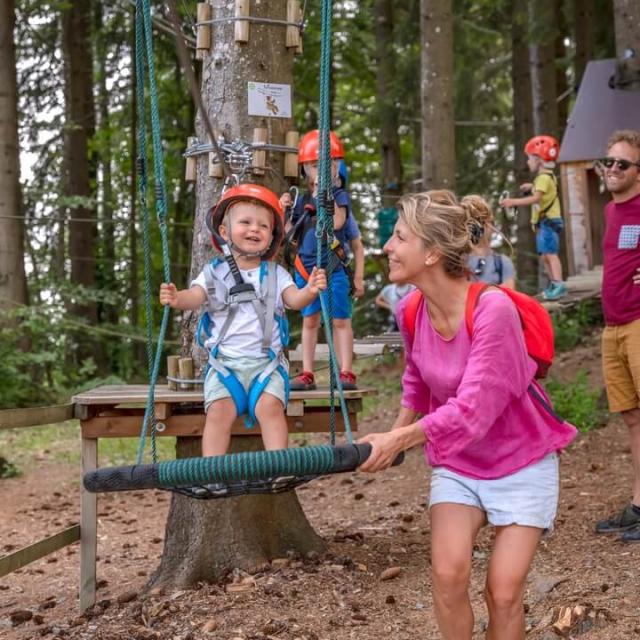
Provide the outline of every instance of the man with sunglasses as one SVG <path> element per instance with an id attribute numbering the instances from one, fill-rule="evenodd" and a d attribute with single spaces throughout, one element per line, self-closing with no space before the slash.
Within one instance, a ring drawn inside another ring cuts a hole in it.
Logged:
<path id="1" fill-rule="evenodd" d="M 602 340 L 603 368 L 610 412 L 620 412 L 629 430 L 634 479 L 632 500 L 622 512 L 596 524 L 596 533 L 620 532 L 623 542 L 640 542 L 640 131 L 622 130 L 613 133 L 608 142 L 607 156 L 598 162 L 604 182 L 613 199 L 605 208 L 606 227 L 603 244 L 603 271 L 602 300 L 605 324 Z"/>

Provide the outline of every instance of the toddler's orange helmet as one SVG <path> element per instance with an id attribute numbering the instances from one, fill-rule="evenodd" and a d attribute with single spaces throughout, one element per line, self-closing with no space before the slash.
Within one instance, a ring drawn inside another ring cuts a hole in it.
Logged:
<path id="1" fill-rule="evenodd" d="M 299 142 L 298 151 L 298 164 L 317 161 L 319 157 L 319 131 L 316 129 L 305 134 Z M 334 132 L 330 130 L 330 157 L 333 159 L 343 159 L 345 154 L 343 144 Z"/>
<path id="2" fill-rule="evenodd" d="M 221 252 L 216 236 L 229 206 L 236 202 L 243 201 L 256 201 L 273 212 L 274 218 L 273 239 L 271 244 L 262 257 L 267 260 L 274 257 L 284 237 L 284 211 L 278 198 L 274 192 L 264 186 L 248 183 L 235 185 L 224 191 L 219 201 L 208 213 L 206 219 L 207 226 L 212 235 L 212 245 Z"/>
<path id="3" fill-rule="evenodd" d="M 539 157 L 545 162 L 555 162 L 559 154 L 560 147 L 559 143 L 555 137 L 547 135 L 538 135 L 530 139 L 526 144 L 524 150 L 527 155 L 534 155 Z"/>

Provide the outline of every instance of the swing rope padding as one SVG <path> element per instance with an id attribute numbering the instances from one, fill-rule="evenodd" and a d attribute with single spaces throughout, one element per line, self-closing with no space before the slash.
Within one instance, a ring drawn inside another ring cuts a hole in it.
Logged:
<path id="1" fill-rule="evenodd" d="M 248 482 L 283 476 L 314 476 L 356 470 L 371 454 L 371 444 L 364 444 L 321 445 L 288 449 L 252 452 L 243 452 L 212 457 L 186 458 L 158 463 L 104 468 L 85 473 L 83 480 L 84 488 L 91 493 L 149 489 L 175 489 L 206 485 L 213 483 L 227 483 Z M 394 464 L 401 462 L 400 455 Z"/>

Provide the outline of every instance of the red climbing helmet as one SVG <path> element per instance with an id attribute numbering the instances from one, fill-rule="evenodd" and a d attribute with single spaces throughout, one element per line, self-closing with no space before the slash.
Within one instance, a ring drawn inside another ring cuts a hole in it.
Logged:
<path id="1" fill-rule="evenodd" d="M 273 239 L 271 245 L 262 257 L 266 259 L 271 259 L 277 251 L 284 237 L 284 212 L 281 204 L 275 193 L 264 186 L 248 183 L 235 185 L 224 191 L 218 203 L 211 208 L 207 215 L 206 221 L 208 229 L 212 234 L 212 244 L 218 251 L 222 250 L 215 236 L 224 218 L 225 213 L 231 204 L 241 201 L 254 201 L 264 206 L 272 211 L 274 215 Z"/>
<path id="2" fill-rule="evenodd" d="M 299 142 L 298 151 L 298 164 L 317 161 L 319 157 L 319 131 L 316 129 L 305 134 Z M 330 130 L 330 157 L 333 159 L 343 159 L 345 154 L 343 144 L 334 132 Z"/>
<path id="3" fill-rule="evenodd" d="M 538 156 L 545 162 L 555 162 L 559 154 L 560 145 L 555 137 L 547 135 L 538 135 L 530 139 L 526 144 L 524 150 L 526 154 Z"/>

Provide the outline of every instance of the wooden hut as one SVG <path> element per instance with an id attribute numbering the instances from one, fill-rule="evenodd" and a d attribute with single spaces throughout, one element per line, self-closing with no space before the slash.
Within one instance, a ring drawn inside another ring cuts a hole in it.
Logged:
<path id="1" fill-rule="evenodd" d="M 640 90 L 626 90 L 609 87 L 616 73 L 616 59 L 606 59 L 591 62 L 587 65 L 569 121 L 563 137 L 558 162 L 560 169 L 567 255 L 569 275 L 576 275 L 602 264 L 602 240 L 604 229 L 603 208 L 610 198 L 595 168 L 595 161 L 605 155 L 607 141 L 612 132 L 619 129 L 640 129 Z"/>

